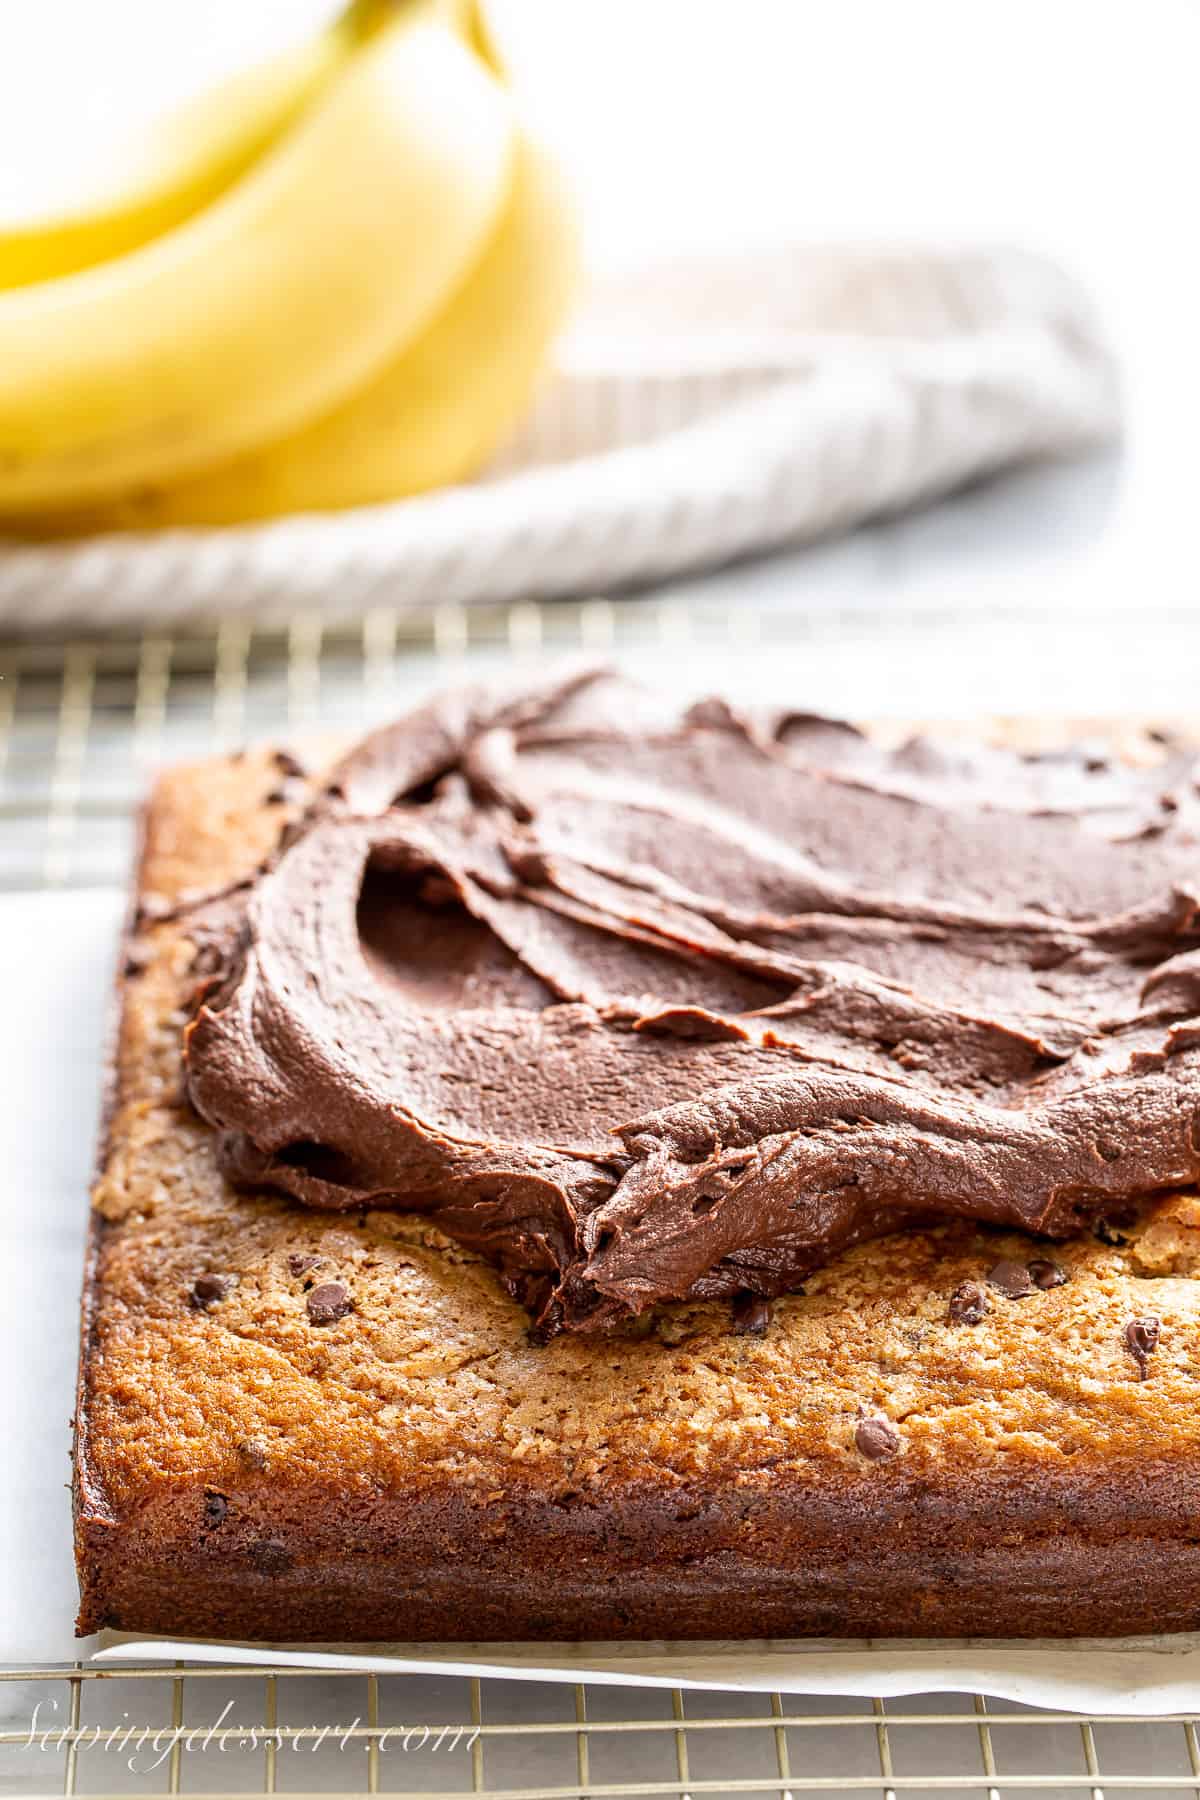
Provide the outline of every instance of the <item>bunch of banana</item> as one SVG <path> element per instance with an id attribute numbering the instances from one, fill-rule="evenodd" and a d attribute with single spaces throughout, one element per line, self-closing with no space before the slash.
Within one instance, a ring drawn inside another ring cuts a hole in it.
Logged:
<path id="1" fill-rule="evenodd" d="M 174 118 L 117 183 L 106 183 L 64 217 L 0 233 L 0 530 L 36 535 L 194 523 L 215 524 L 384 501 L 464 478 L 479 467 L 518 418 L 573 290 L 577 251 L 572 209 L 552 161 L 519 122 L 496 58 L 470 0 L 357 0 L 320 39 L 249 72 Z"/>

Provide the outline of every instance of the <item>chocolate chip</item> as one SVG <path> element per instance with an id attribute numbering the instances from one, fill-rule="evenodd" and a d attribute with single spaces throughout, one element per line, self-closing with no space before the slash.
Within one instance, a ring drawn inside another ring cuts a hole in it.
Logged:
<path id="1" fill-rule="evenodd" d="M 290 751 L 283 748 L 277 748 L 273 753 L 273 761 L 282 774 L 294 778 L 304 778 L 308 774 L 305 765 Z"/>
<path id="2" fill-rule="evenodd" d="M 324 1325 L 337 1322 L 352 1310 L 353 1303 L 346 1288 L 340 1282 L 324 1283 L 311 1291 L 307 1297 L 306 1305 L 309 1318 L 314 1325 Z"/>
<path id="3" fill-rule="evenodd" d="M 265 1446 L 257 1440 L 245 1440 L 236 1444 L 236 1451 L 239 1457 L 248 1467 L 258 1470 L 262 1470 L 267 1466 L 268 1458 Z"/>
<path id="4" fill-rule="evenodd" d="M 228 1511 L 228 1502 L 224 1495 L 214 1491 L 206 1491 L 204 1499 L 203 1520 L 205 1530 L 216 1529 L 223 1523 Z"/>
<path id="5" fill-rule="evenodd" d="M 1139 1381 L 1147 1380 L 1149 1372 L 1149 1357 L 1158 1347 L 1160 1335 L 1160 1322 L 1157 1317 L 1147 1315 L 1129 1320 L 1125 1329 L 1125 1344 L 1139 1369 Z"/>
<path id="6" fill-rule="evenodd" d="M 961 1284 L 951 1295 L 948 1310 L 948 1316 L 951 1323 L 973 1325 L 979 1324 L 992 1308 L 984 1290 L 978 1283 L 969 1281 Z"/>
<path id="7" fill-rule="evenodd" d="M 1025 1297 L 1034 1291 L 1028 1267 L 1008 1259 L 1002 1259 L 988 1272 L 987 1279 L 989 1284 L 1010 1299 Z"/>
<path id="8" fill-rule="evenodd" d="M 859 1452 L 869 1460 L 882 1460 L 896 1454 L 900 1446 L 900 1436 L 894 1425 L 887 1418 L 869 1417 L 860 1420 L 856 1427 L 854 1441 Z"/>
<path id="9" fill-rule="evenodd" d="M 206 1309 L 226 1298 L 236 1284 L 236 1277 L 231 1275 L 210 1275 L 200 1276 L 194 1281 L 189 1299 L 192 1306 L 198 1309 Z"/>
<path id="10" fill-rule="evenodd" d="M 287 1259 L 287 1265 L 291 1275 L 298 1278 L 320 1264 L 323 1259 L 317 1254 L 291 1253 Z"/>
<path id="11" fill-rule="evenodd" d="M 765 1298 L 751 1293 L 737 1295 L 732 1305 L 733 1333 L 737 1335 L 765 1335 L 770 1323 L 771 1311 L 769 1303 Z"/>
<path id="12" fill-rule="evenodd" d="M 124 975 L 127 979 L 136 977 L 145 971 L 152 959 L 153 952 L 150 947 L 135 940 L 127 946 L 123 969 Z"/>
<path id="13" fill-rule="evenodd" d="M 251 1565 L 262 1573 L 273 1575 L 285 1573 L 292 1567 L 293 1558 L 286 1546 L 276 1541 L 264 1540 L 249 1545 L 247 1553 Z"/>
<path id="14" fill-rule="evenodd" d="M 1035 1259 L 1028 1264 L 1028 1272 L 1034 1284 L 1038 1289 L 1046 1291 L 1066 1283 L 1069 1279 L 1066 1271 L 1055 1261 L 1048 1259 Z"/>

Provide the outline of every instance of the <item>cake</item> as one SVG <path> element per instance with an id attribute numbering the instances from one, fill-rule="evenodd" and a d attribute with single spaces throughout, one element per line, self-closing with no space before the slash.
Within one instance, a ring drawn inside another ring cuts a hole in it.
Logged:
<path id="1" fill-rule="evenodd" d="M 745 713 L 718 699 L 674 709 L 602 671 L 529 688 L 446 694 L 358 744 L 268 747 L 165 772 L 145 808 L 92 1215 L 74 1448 L 80 1628 L 293 1640 L 1138 1634 L 1200 1625 L 1200 1196 L 1200 804 L 1192 747 L 1169 733 L 920 735 L 897 742 L 804 713 Z"/>

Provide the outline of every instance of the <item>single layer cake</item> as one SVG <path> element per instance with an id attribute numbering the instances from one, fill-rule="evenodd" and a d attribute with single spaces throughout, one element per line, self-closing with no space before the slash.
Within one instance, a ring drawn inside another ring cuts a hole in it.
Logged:
<path id="1" fill-rule="evenodd" d="M 921 738 L 891 749 L 849 727 L 797 713 L 753 717 L 711 700 L 680 716 L 610 675 L 582 674 L 533 691 L 453 693 L 344 751 L 268 750 L 168 772 L 148 804 L 91 1235 L 75 1439 L 80 1626 L 284 1640 L 1115 1633 L 1197 1628 L 1200 1618 L 1200 1364 L 1194 1272 L 1200 1264 L 1200 806 L 1192 748 L 1156 733 L 1040 751 Z"/>

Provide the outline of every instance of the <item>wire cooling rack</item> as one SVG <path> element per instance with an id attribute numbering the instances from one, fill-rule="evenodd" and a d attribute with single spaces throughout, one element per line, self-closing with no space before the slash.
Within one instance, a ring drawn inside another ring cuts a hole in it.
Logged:
<path id="1" fill-rule="evenodd" d="M 961 602 L 914 607 L 770 605 L 736 604 L 737 576 L 712 583 L 710 599 L 634 599 L 370 612 L 353 630 L 298 616 L 285 630 L 257 631 L 240 619 L 176 637 L 107 635 L 65 644 L 0 640 L 0 887 L 113 884 L 126 878 L 132 814 L 151 768 L 162 761 L 203 755 L 251 739 L 329 727 L 354 732 L 398 709 L 432 684 L 559 655 L 631 662 L 643 680 L 693 693 L 707 688 L 853 716 L 927 718 L 1007 714 L 1194 716 L 1200 653 L 1200 608 L 994 607 Z"/>
<path id="2" fill-rule="evenodd" d="M 1043 1796 L 1130 1793 L 1159 1796 L 1200 1794 L 1200 1749 L 1195 1720 L 1178 1718 L 1145 1724 L 1102 1717 L 1083 1719 L 966 1696 L 937 1696 L 892 1702 L 539 1684 L 437 1677 L 332 1676 L 311 1672 L 182 1667 L 98 1672 L 88 1668 L 6 1671 L 0 1774 L 4 1792 L 116 1794 L 401 1793 L 415 1800 L 456 1793 L 505 1800 L 638 1800 L 643 1796 L 834 1795 Z"/>
<path id="3" fill-rule="evenodd" d="M 436 682 L 564 653 L 634 661 L 645 679 L 689 691 L 715 686 L 825 710 L 910 717 L 1015 712 L 1183 714 L 1194 708 L 1200 617 L 1189 612 L 1007 611 L 929 606 L 918 609 L 741 607 L 719 586 L 708 601 L 609 601 L 399 614 L 381 607 L 352 631 L 297 617 L 284 631 L 256 631 L 235 618 L 204 632 L 44 643 L 31 638 L 0 644 L 0 886 L 24 890 L 124 882 L 134 810 L 151 766 L 265 736 L 277 742 L 316 728 L 360 730 Z M 656 1795 L 1064 1795 L 1190 1795 L 1200 1800 L 1199 1720 L 1187 1716 L 1143 1722 L 1040 1711 L 968 1695 L 882 1701 L 541 1684 L 444 1676 L 356 1676 L 204 1666 L 98 1668 L 75 1664 L 0 1668 L 0 1793 L 329 1793 L 480 1794 L 495 1800 L 627 1800 Z"/>

